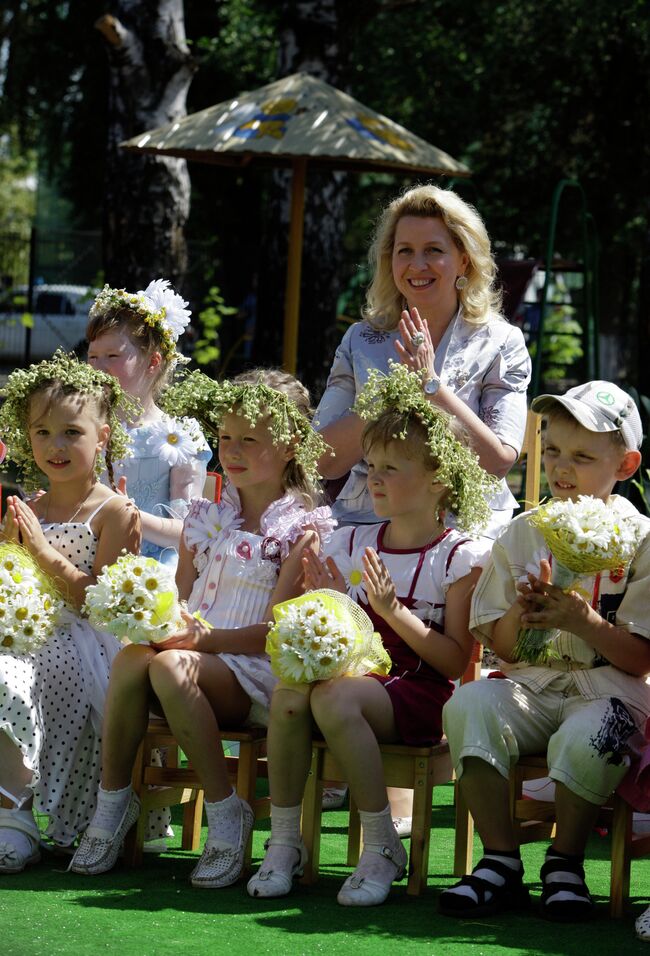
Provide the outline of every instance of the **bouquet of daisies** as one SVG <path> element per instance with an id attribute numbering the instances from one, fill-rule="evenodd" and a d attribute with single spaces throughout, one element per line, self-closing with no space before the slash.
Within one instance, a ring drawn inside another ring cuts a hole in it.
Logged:
<path id="1" fill-rule="evenodd" d="M 103 567 L 95 585 L 90 585 L 86 590 L 85 601 L 82 609 L 93 626 L 110 632 L 120 639 L 135 643 L 164 641 L 184 627 L 175 579 L 174 570 L 152 558 L 123 553 L 113 565 Z"/>
<path id="2" fill-rule="evenodd" d="M 542 505 L 528 516 L 528 522 L 540 531 L 552 555 L 552 583 L 566 591 L 570 590 L 579 577 L 609 570 L 625 570 L 631 563 L 639 543 L 639 532 L 635 524 L 624 514 L 616 501 L 611 504 L 590 496 L 582 495 L 575 501 L 554 500 Z M 521 628 L 514 650 L 517 659 L 533 663 L 543 663 L 554 656 L 552 642 L 560 634 L 557 629 Z"/>
<path id="3" fill-rule="evenodd" d="M 0 543 L 0 653 L 21 656 L 36 652 L 54 632 L 65 609 L 65 602 L 54 580 L 42 571 L 32 556 L 25 548 L 12 542 Z"/>
<path id="4" fill-rule="evenodd" d="M 344 593 L 321 588 L 275 606 L 273 610 L 275 621 L 267 635 L 266 648 L 274 673 L 284 682 L 290 684 L 304 684 L 346 675 L 357 676 L 373 672 L 385 674 L 390 670 L 391 661 L 367 614 Z"/>

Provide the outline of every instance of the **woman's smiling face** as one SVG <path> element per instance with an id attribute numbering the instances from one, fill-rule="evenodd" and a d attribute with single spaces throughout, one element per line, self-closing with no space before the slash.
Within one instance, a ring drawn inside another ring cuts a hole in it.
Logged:
<path id="1" fill-rule="evenodd" d="M 397 222 L 392 257 L 392 271 L 395 284 L 410 308 L 416 307 L 422 316 L 443 315 L 453 312 L 457 305 L 456 279 L 465 272 L 470 258 L 458 248 L 442 219 L 428 217 L 404 216 Z"/>

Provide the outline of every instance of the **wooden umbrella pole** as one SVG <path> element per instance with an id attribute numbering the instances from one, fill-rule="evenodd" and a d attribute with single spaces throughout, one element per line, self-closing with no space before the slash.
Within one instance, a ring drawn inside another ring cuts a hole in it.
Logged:
<path id="1" fill-rule="evenodd" d="M 283 353 L 283 369 L 295 375 L 297 364 L 302 248 L 304 216 L 304 202 L 307 159 L 301 156 L 293 161 L 292 187 L 285 302 Z"/>

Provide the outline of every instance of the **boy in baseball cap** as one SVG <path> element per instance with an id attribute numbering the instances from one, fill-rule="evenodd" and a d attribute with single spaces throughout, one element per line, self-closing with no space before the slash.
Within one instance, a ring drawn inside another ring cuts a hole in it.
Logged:
<path id="1" fill-rule="evenodd" d="M 626 742 L 635 729 L 642 729 L 650 713 L 650 687 L 644 680 L 650 669 L 650 521 L 629 502 L 611 494 L 617 482 L 629 478 L 639 468 L 642 427 L 636 405 L 624 391 L 609 382 L 595 381 L 573 388 L 562 396 L 540 395 L 531 407 L 545 416 L 544 466 L 553 497 L 570 502 L 585 494 L 616 505 L 622 519 L 636 528 L 638 547 L 630 567 L 579 576 L 572 590 L 565 591 L 551 582 L 552 557 L 540 531 L 529 521 L 530 511 L 517 516 L 499 535 L 473 594 L 469 630 L 500 657 L 505 679 L 474 681 L 459 688 L 443 708 L 443 723 L 461 792 L 483 843 L 483 856 L 471 874 L 440 894 L 440 909 L 446 915 L 472 919 L 527 905 L 528 893 L 509 804 L 509 772 L 520 755 L 546 752 L 549 775 L 556 787 L 556 833 L 541 870 L 541 914 L 549 919 L 569 922 L 590 917 L 594 911 L 583 868 L 585 846 L 599 810 L 626 774 Z M 542 665 L 518 660 L 515 645 L 521 628 L 557 629 L 552 656 Z"/>

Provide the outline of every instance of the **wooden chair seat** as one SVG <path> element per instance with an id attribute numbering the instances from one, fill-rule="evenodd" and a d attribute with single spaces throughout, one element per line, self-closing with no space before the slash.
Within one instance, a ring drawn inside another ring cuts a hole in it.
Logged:
<path id="1" fill-rule="evenodd" d="M 179 766 L 178 754 L 179 747 L 165 720 L 161 718 L 151 718 L 135 761 L 131 784 L 141 800 L 142 810 L 138 821 L 126 838 L 124 859 L 129 866 L 141 865 L 149 812 L 154 809 L 182 804 L 184 808 L 182 830 L 182 849 L 195 851 L 199 849 L 203 803 L 203 793 L 200 780 L 191 765 Z M 227 756 L 226 761 L 233 785 L 238 795 L 249 803 L 257 820 L 270 817 L 270 801 L 268 797 L 256 798 L 257 777 L 267 777 L 267 764 L 265 756 L 266 728 L 249 728 L 241 730 L 223 730 L 215 746 L 221 746 L 224 740 L 237 742 L 239 746 L 239 757 Z M 166 766 L 152 765 L 152 749 L 166 748 Z M 252 840 L 248 842 L 244 864 L 250 864 Z"/>
<path id="2" fill-rule="evenodd" d="M 386 785 L 414 790 L 408 885 L 407 892 L 412 895 L 418 895 L 426 888 L 431 826 L 432 791 L 434 787 L 452 780 L 452 767 L 447 741 L 430 747 L 413 747 L 396 744 L 380 744 Z M 325 741 L 314 740 L 312 748 L 312 762 L 303 801 L 302 835 L 309 856 L 302 882 L 311 884 L 319 877 L 322 795 L 324 781 L 345 779 Z M 361 841 L 361 830 L 358 810 L 350 799 L 347 864 L 354 867 L 358 863 Z"/>

